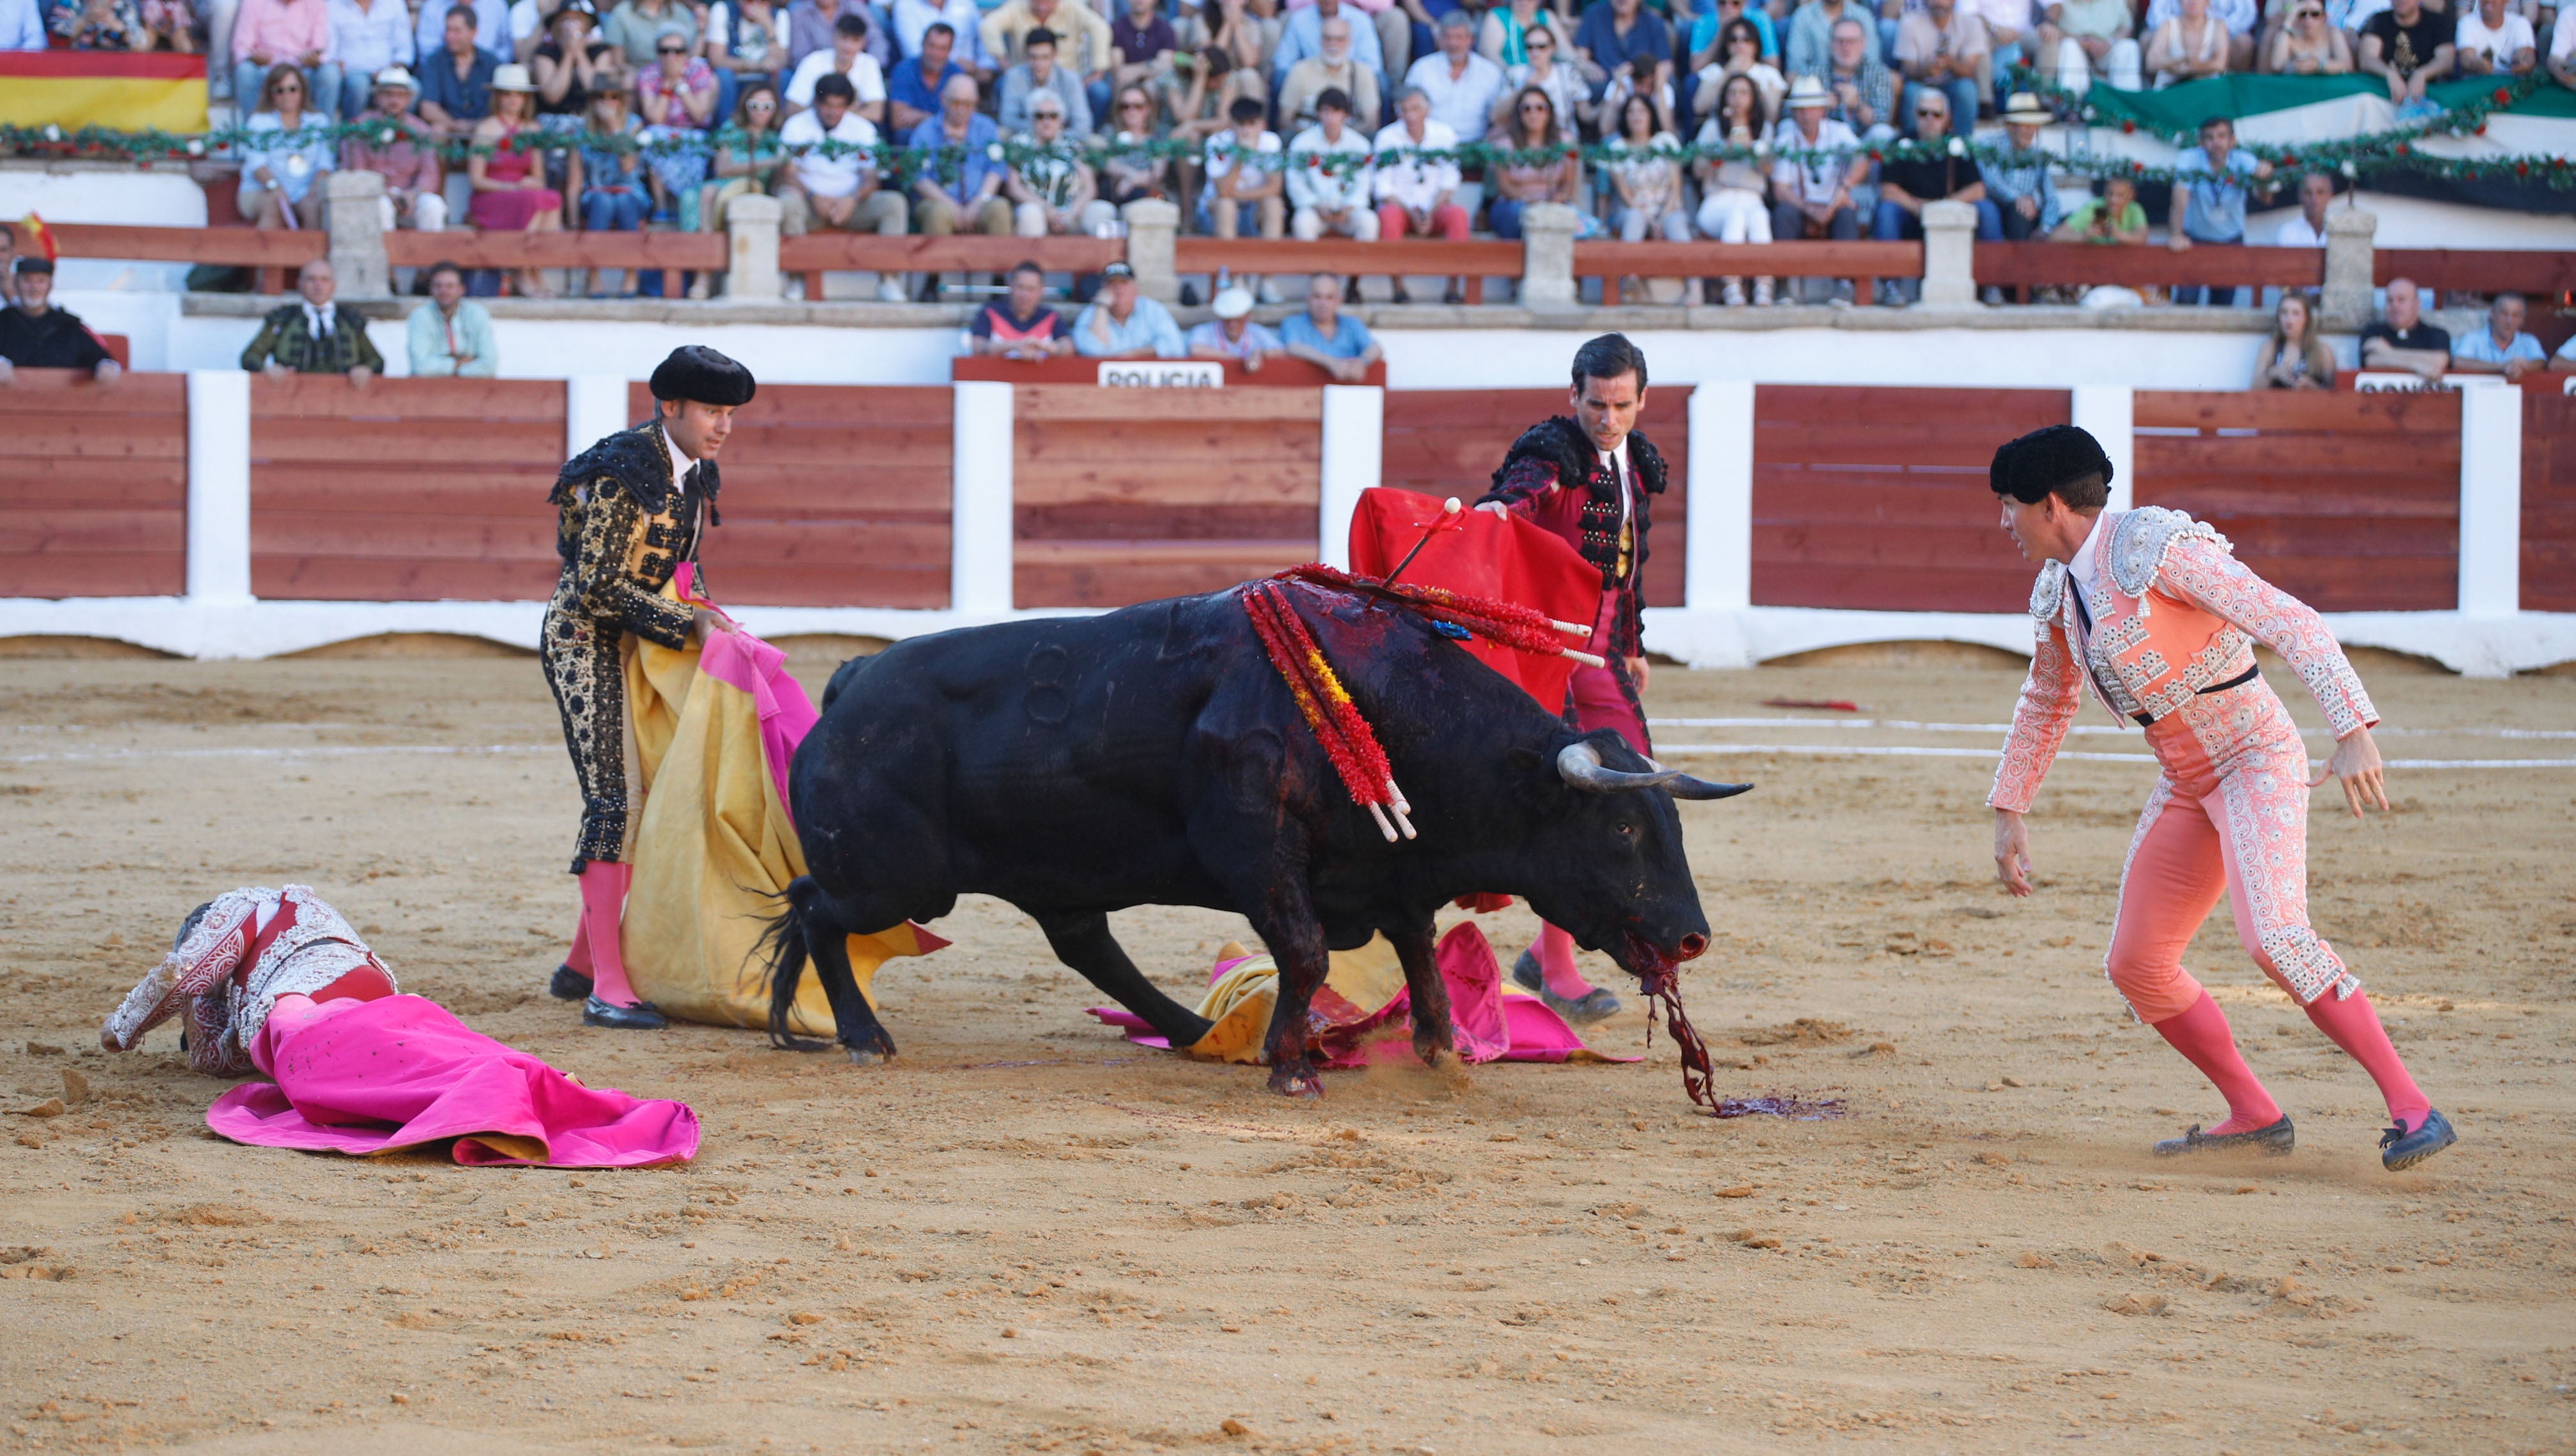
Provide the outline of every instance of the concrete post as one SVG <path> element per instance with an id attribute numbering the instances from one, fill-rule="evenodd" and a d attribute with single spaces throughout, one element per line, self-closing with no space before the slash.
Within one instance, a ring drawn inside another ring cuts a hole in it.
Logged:
<path id="1" fill-rule="evenodd" d="M 1350 569 L 1348 542 L 1350 524 L 1362 492 L 1381 483 L 1383 467 L 1384 389 L 1377 386 L 1328 385 L 1323 390 L 1321 430 L 1321 501 L 1318 560 L 1343 570 Z"/>
<path id="2" fill-rule="evenodd" d="M 2508 385 L 2480 385 L 2460 390 L 2462 448 L 2457 609 L 2466 617 L 2513 617 L 2520 609 L 2519 575 L 2521 538 L 2523 389 Z"/>
<path id="3" fill-rule="evenodd" d="M 191 371 L 187 388 L 188 465 L 186 527 L 186 592 L 192 606 L 243 604 L 251 600 L 250 493 L 250 395 L 252 374 L 234 369 Z"/>
<path id="4" fill-rule="evenodd" d="M 783 204 L 774 197 L 753 194 L 736 197 L 726 205 L 724 223 L 730 239 L 725 298 L 749 302 L 772 302 L 784 297 L 779 262 Z"/>
<path id="5" fill-rule="evenodd" d="M 323 220 L 328 236 L 328 257 L 336 277 L 336 297 L 351 299 L 384 298 L 391 294 L 390 268 L 384 244 L 382 206 L 384 178 L 378 173 L 363 170 L 335 170 L 319 180 L 324 192 Z"/>
<path id="6" fill-rule="evenodd" d="M 2376 214 L 2347 207 L 2329 211 L 2325 257 L 2325 271 L 2321 305 L 2321 327 L 2335 332 L 2358 331 L 2370 321 L 2373 311 Z"/>
<path id="7" fill-rule="evenodd" d="M 952 611 L 967 619 L 992 619 L 1011 613 L 1014 600 L 1014 386 L 1000 381 L 968 381 L 954 384 L 952 483 Z M 1160 206 L 1177 217 L 1177 209 L 1163 202 Z"/>
<path id="8" fill-rule="evenodd" d="M 2113 466 L 2107 510 L 2126 511 L 2134 505 L 2134 462 L 2135 458 L 2134 389 L 2127 385 L 2077 385 L 2072 388 L 2070 423 L 2094 435 Z"/>
<path id="9" fill-rule="evenodd" d="M 1946 200 L 1926 203 L 1921 216 L 1924 256 L 1920 301 L 1926 305 L 1968 306 L 1978 301 L 1973 262 L 1977 215 L 1973 205 Z"/>
<path id="10" fill-rule="evenodd" d="M 601 439 L 636 422 L 629 418 L 629 380 L 615 376 L 575 376 L 566 380 L 566 459 L 577 456 Z"/>
<path id="11" fill-rule="evenodd" d="M 1523 208 L 1524 269 L 1517 297 L 1522 306 L 1537 309 L 1567 309 L 1577 305 L 1578 295 L 1573 269 L 1573 248 L 1580 217 L 1571 206 L 1541 202 Z"/>
<path id="12" fill-rule="evenodd" d="M 1693 388 L 1688 409 L 1688 464 L 1684 606 L 1692 612 L 1743 611 L 1750 607 L 1752 496 L 1754 457 L 1754 383 L 1748 379 L 1703 382 Z"/>
<path id="13" fill-rule="evenodd" d="M 1168 305 L 1176 302 L 1180 293 L 1175 258 L 1175 242 L 1180 224 L 1179 206 L 1161 199 L 1145 198 L 1124 204 L 1123 217 L 1127 227 L 1126 260 L 1136 274 L 1139 293 Z"/>

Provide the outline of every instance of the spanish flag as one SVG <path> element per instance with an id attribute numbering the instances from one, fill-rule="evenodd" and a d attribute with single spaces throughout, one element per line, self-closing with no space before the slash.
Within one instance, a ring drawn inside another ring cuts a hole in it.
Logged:
<path id="1" fill-rule="evenodd" d="M 176 132 L 199 132 L 207 128 L 207 62 L 204 55 L 51 50 L 27 52 L 0 51 L 0 122 L 26 126 L 61 125 L 66 131 L 92 125 L 138 130 L 155 128 Z"/>

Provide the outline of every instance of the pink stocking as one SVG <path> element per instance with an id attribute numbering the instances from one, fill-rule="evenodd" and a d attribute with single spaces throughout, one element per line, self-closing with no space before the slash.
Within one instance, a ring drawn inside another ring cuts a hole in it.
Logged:
<path id="1" fill-rule="evenodd" d="M 2430 1109 L 2429 1101 L 2417 1086 L 2390 1041 L 2367 995 L 2357 990 L 2350 997 L 2339 998 L 2330 990 L 2305 1009 L 2313 1024 L 2366 1069 L 2380 1088 L 2392 1119 L 2411 1132 L 2421 1126 Z"/>
<path id="2" fill-rule="evenodd" d="M 1540 940 L 1534 949 L 1547 988 L 1566 1000 L 1580 1000 L 1594 989 L 1579 971 L 1576 960 L 1576 947 L 1569 932 L 1543 922 Z"/>
<path id="3" fill-rule="evenodd" d="M 2222 1092 L 2231 1109 L 2227 1120 L 2206 1132 L 2213 1137 L 2253 1131 L 2277 1122 L 2283 1114 L 2240 1055 L 2224 1014 L 2205 989 L 2196 1002 L 2181 1014 L 2155 1024 L 2155 1029 Z"/>
<path id="4" fill-rule="evenodd" d="M 589 945 L 587 914 L 577 915 L 576 928 L 571 945 L 562 962 L 577 972 L 587 975 L 592 972 L 593 963 Z"/>
<path id="5" fill-rule="evenodd" d="M 630 865 L 594 861 L 587 864 L 580 877 L 583 906 L 583 929 L 586 933 L 593 964 L 594 994 L 612 1005 L 633 1006 L 640 1000 L 631 986 L 621 957 L 621 930 L 623 906 L 631 876 Z"/>

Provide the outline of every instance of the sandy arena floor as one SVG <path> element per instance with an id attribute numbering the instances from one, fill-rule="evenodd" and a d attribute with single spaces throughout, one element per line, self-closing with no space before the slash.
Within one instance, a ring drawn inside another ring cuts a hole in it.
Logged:
<path id="1" fill-rule="evenodd" d="M 2567 1077 L 2576 903 L 2576 768 L 2394 771 L 2395 817 L 2356 825 L 2315 801 L 2315 910 L 2464 1141 L 2410 1176 L 2380 1170 L 2372 1086 L 2245 963 L 2222 911 L 2193 955 L 2303 1136 L 2287 1162 L 2161 1164 L 2145 1149 L 2222 1106 L 2099 978 L 2118 862 L 2153 770 L 2142 762 L 2061 762 L 2034 826 L 2044 893 L 2016 905 L 1992 883 L 1985 792 L 1994 735 L 1800 725 L 1664 727 L 1661 742 L 1939 746 L 1985 757 L 1754 755 L 1692 761 L 1760 779 L 1755 795 L 1684 810 L 1717 944 L 1685 982 L 1730 1094 L 1838 1089 L 1852 1115 L 1826 1124 L 1691 1116 L 1664 1038 L 1641 1067 L 1480 1067 L 1454 1083 L 1413 1069 L 1335 1076 L 1320 1106 L 1268 1096 L 1261 1073 L 1131 1049 L 1082 1014 L 1097 999 L 1008 907 L 980 901 L 938 927 L 958 945 L 879 978 L 903 1058 L 881 1069 L 769 1050 L 753 1031 L 590 1032 L 540 991 L 572 922 L 573 782 L 532 660 L 473 658 L 201 664 L 126 659 L 0 663 L 0 1071 L 13 1113 L 88 1086 L 61 1115 L 0 1121 L 0 1447 L 244 1450 L 1312 1451 L 1769 1450 L 1853 1441 L 1906 1450 L 2576 1449 L 2576 1117 Z M 195 903 L 223 887 L 306 879 L 363 927 L 411 988 L 594 1083 L 693 1101 L 709 1135 L 694 1167 L 627 1174 L 467 1170 L 426 1155 L 365 1163 L 227 1145 L 201 1127 L 218 1084 L 186 1072 L 168 1025 L 136 1056 L 100 1054 L 94 1028 Z M 2009 713 L 2017 667 L 1901 659 L 1655 677 L 1659 717 L 1778 717 L 1767 696 L 1855 697 L 1882 720 L 1991 724 Z M 2576 758 L 2576 740 L 2443 734 L 2467 726 L 2576 730 L 2576 677 L 2474 683 L 2368 658 L 2393 758 Z M 1153 908 L 1120 917 L 1136 959 L 1184 995 L 1240 921 Z M 1531 932 L 1516 911 L 1487 921 L 1506 958 Z M 1596 1039 L 1637 1051 L 1644 1021 L 1631 1011 Z M 2136 754 L 2138 738 L 2089 735 L 2071 748 Z"/>

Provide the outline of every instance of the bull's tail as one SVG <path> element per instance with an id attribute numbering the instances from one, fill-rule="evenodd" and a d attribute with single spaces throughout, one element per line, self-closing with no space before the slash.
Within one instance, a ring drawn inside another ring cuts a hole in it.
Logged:
<path id="1" fill-rule="evenodd" d="M 821 891 L 811 878 L 799 876 L 783 891 L 784 911 L 769 920 L 753 953 L 767 955 L 770 998 L 768 1029 L 770 1042 L 776 1048 L 815 1053 L 829 1049 L 830 1043 L 799 1038 L 790 1031 L 790 1020 L 809 959 L 809 939 L 816 916 L 829 916 L 819 903 Z"/>

